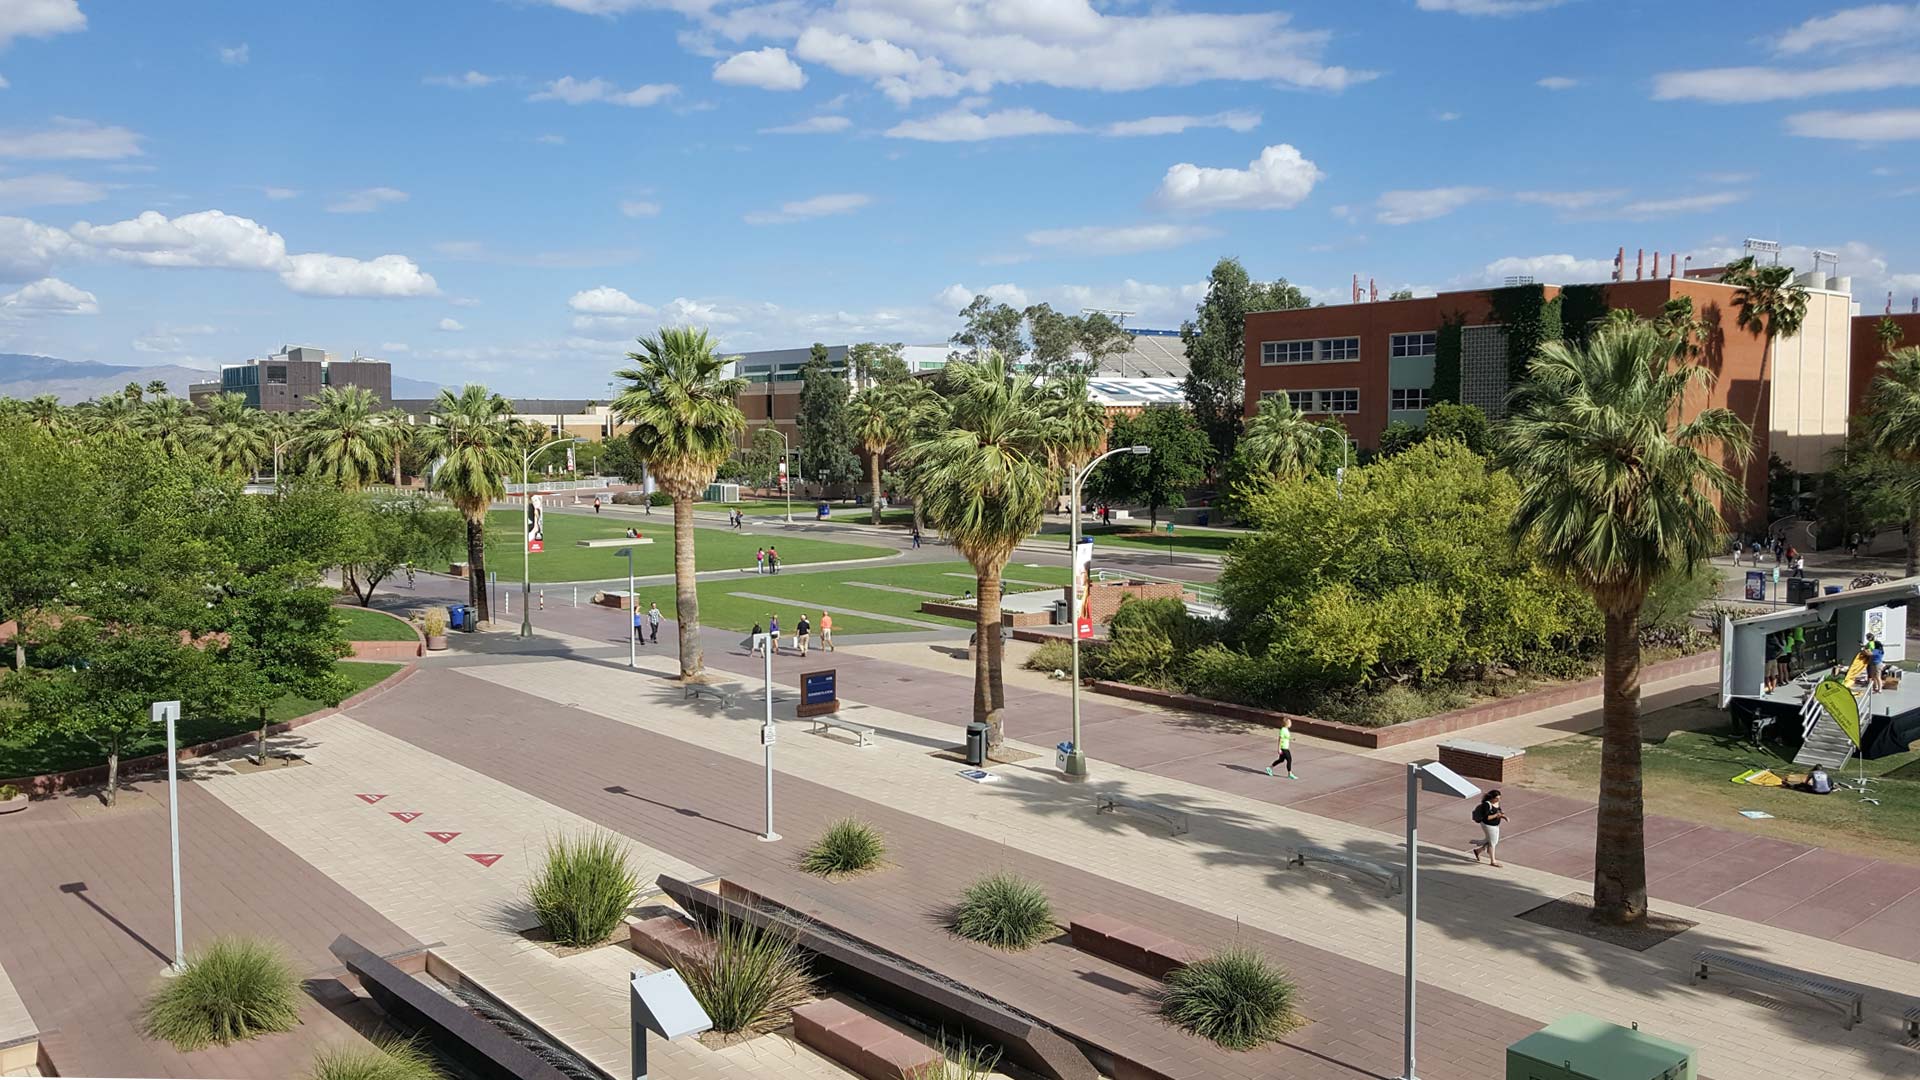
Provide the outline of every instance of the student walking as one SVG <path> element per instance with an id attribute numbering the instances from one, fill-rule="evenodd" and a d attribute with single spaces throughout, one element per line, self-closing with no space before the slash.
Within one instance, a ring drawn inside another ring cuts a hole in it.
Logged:
<path id="1" fill-rule="evenodd" d="M 919 526 L 916 524 L 911 527 L 911 545 L 912 549 L 919 549 L 922 545 L 922 535 Z"/>
<path id="2" fill-rule="evenodd" d="M 810 643 L 811 627 L 806 615 L 802 612 L 799 616 L 796 625 L 796 643 L 798 654 L 803 657 L 808 654 Z"/>
<path id="3" fill-rule="evenodd" d="M 650 634 L 650 643 L 657 644 L 659 628 L 662 620 L 662 615 L 656 603 L 651 603 L 646 617 Z"/>
<path id="4" fill-rule="evenodd" d="M 779 641 L 780 633 L 777 615 L 769 612 L 768 619 L 768 633 L 769 647 L 774 655 L 778 655 L 780 648 Z"/>
<path id="5" fill-rule="evenodd" d="M 767 551 L 767 562 L 770 574 L 777 574 L 779 571 L 779 557 L 775 546 L 769 545 Z"/>
<path id="6" fill-rule="evenodd" d="M 1472 813 L 1473 820 L 1483 828 L 1483 839 L 1472 844 L 1471 848 L 1478 863 L 1483 850 L 1490 864 L 1495 867 L 1501 866 L 1497 860 L 1497 847 L 1501 826 L 1506 818 L 1500 806 L 1501 793 L 1497 788 L 1488 791 Z"/>
<path id="7" fill-rule="evenodd" d="M 750 655 L 758 656 L 766 646 L 767 636 L 761 625 L 756 622 L 750 633 Z"/>
<path id="8" fill-rule="evenodd" d="M 1283 716 L 1277 735 L 1278 749 L 1278 757 L 1264 770 L 1269 777 L 1275 776 L 1274 767 L 1285 764 L 1287 779 L 1299 779 L 1292 770 L 1293 758 L 1291 751 L 1291 718 Z"/>
<path id="9" fill-rule="evenodd" d="M 643 614 L 636 609 L 632 617 L 632 630 L 634 641 L 638 644 L 646 643 L 645 636 L 643 632 Z"/>
<path id="10" fill-rule="evenodd" d="M 763 547 L 756 551 L 756 574 L 762 574 L 766 573 L 766 549 Z"/>
<path id="11" fill-rule="evenodd" d="M 834 651 L 834 644 L 832 636 L 832 621 L 829 614 L 823 609 L 820 618 L 820 626 L 823 648 L 829 652 Z"/>
<path id="12" fill-rule="evenodd" d="M 595 513 L 597 514 L 601 513 L 602 507 L 601 499 L 596 495 L 593 500 L 593 508 Z"/>

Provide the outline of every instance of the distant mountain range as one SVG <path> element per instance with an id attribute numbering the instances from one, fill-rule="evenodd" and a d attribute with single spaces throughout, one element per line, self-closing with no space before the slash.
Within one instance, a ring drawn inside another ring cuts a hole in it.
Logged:
<path id="1" fill-rule="evenodd" d="M 0 396 L 24 399 L 51 393 L 64 404 L 72 404 L 121 391 L 130 381 L 144 385 L 155 380 L 163 381 L 174 395 L 185 396 L 189 384 L 217 378 L 217 372 L 175 365 L 138 366 L 67 360 L 37 355 L 0 353 Z M 437 395 L 441 387 L 437 383 L 394 376 L 393 395 L 397 398 L 428 398 Z"/>

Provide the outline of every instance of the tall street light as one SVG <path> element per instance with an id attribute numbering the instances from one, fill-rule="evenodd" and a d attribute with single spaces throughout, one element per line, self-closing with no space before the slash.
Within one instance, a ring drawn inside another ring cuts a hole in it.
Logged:
<path id="1" fill-rule="evenodd" d="M 530 465 L 532 460 L 548 449 L 558 445 L 579 443 L 587 441 L 579 437 L 567 436 L 552 440 L 532 450 L 523 453 L 522 487 L 528 515 L 533 513 L 533 495 L 530 490 Z M 530 550 L 523 520 L 522 529 L 523 567 L 523 614 L 519 637 L 524 638 L 532 636 L 531 612 L 530 563 Z"/>
<path id="2" fill-rule="evenodd" d="M 775 424 L 773 429 L 783 442 L 783 452 L 779 477 L 785 490 L 786 506 L 786 523 L 791 524 L 793 520 L 791 509 L 792 479 L 789 473 L 788 466 L 791 460 L 791 453 L 789 441 L 786 435 Z"/>
<path id="3" fill-rule="evenodd" d="M 1415 1069 L 1416 992 L 1417 856 L 1418 796 L 1422 790 L 1462 799 L 1472 798 L 1481 794 L 1478 787 L 1437 761 L 1423 760 L 1407 763 L 1405 819 L 1406 825 L 1406 895 L 1404 1041 L 1404 1072 L 1400 1080 L 1417 1080 Z"/>
<path id="4" fill-rule="evenodd" d="M 1080 615 L 1082 607 L 1082 567 L 1090 564 L 1090 551 L 1083 559 L 1080 532 L 1081 491 L 1084 481 L 1096 466 L 1108 458 L 1121 454 L 1145 455 L 1152 451 L 1146 444 L 1111 449 L 1095 458 L 1072 476 L 1070 486 L 1071 542 L 1070 546 L 1071 560 L 1070 606 L 1072 653 L 1071 712 L 1071 751 L 1066 759 L 1065 774 L 1071 779 L 1084 779 L 1086 775 L 1086 761 L 1082 745 L 1080 698 Z M 1089 623 L 1088 636 L 1092 633 Z"/>
<path id="5" fill-rule="evenodd" d="M 1337 497 L 1343 497 L 1344 476 L 1348 466 L 1350 437 L 1344 427 L 1337 429 L 1321 426 L 1319 430 L 1328 435 L 1336 435 L 1339 439 L 1342 451 L 1342 465 L 1336 476 L 1336 485 Z"/>
<path id="6" fill-rule="evenodd" d="M 628 579 L 628 604 L 632 618 L 628 627 L 630 652 L 629 663 L 630 669 L 637 667 L 637 642 L 639 631 L 637 600 L 635 595 L 633 561 L 633 547 L 626 547 L 616 552 L 616 556 L 623 556 L 627 559 Z"/>

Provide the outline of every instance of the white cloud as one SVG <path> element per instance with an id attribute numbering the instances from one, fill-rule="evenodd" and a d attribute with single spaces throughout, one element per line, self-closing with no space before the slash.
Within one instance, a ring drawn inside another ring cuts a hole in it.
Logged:
<path id="1" fill-rule="evenodd" d="M 1889 4 L 1883 3 L 1841 10 L 1829 15 L 1812 18 L 1785 32 L 1775 44 L 1775 52 L 1787 55 L 1801 54 L 1815 49 L 1878 45 L 1920 34 L 1920 5 Z"/>
<path id="2" fill-rule="evenodd" d="M 760 129 L 761 134 L 826 134 L 840 132 L 852 127 L 852 121 L 846 117 L 834 115 L 821 115 L 784 125 Z"/>
<path id="3" fill-rule="evenodd" d="M 61 205 L 79 205 L 100 201 L 106 197 L 106 188 L 92 182 L 54 174 L 30 174 L 14 177 L 0 176 L 0 209 L 36 206 Z"/>
<path id="4" fill-rule="evenodd" d="M 0 131 L 0 158 L 58 160 L 116 160 L 140 155 L 141 136 L 123 127 L 99 125 L 90 121 L 56 117 L 49 129 L 28 132 Z"/>
<path id="5" fill-rule="evenodd" d="M 1378 197 L 1376 218 L 1381 224 L 1402 225 L 1443 217 L 1491 193 L 1486 188 L 1467 186 L 1455 186 L 1431 189 L 1387 191 Z"/>
<path id="6" fill-rule="evenodd" d="M 392 354 L 399 353 L 406 353 L 411 351 L 410 347 L 407 343 L 385 342 L 380 344 L 379 348 L 382 353 Z"/>
<path id="7" fill-rule="evenodd" d="M 624 291 L 608 286 L 600 286 L 592 289 L 579 292 L 570 297 L 567 303 L 569 309 L 578 314 L 592 316 L 638 317 L 655 315 L 655 309 L 634 299 Z"/>
<path id="8" fill-rule="evenodd" d="M 1533 256 L 1501 258 L 1487 264 L 1474 281 L 1497 284 L 1512 276 L 1526 276 L 1541 282 L 1562 283 L 1594 282 L 1609 279 L 1613 271 L 1612 259 L 1583 259 L 1567 254 L 1549 254 Z"/>
<path id="9" fill-rule="evenodd" d="M 450 317 L 442 317 L 437 324 L 437 330 L 444 332 L 459 332 L 465 330 L 464 325 L 458 321 Z"/>
<path id="10" fill-rule="evenodd" d="M 1655 100 L 1695 100 L 1716 104 L 1736 104 L 1799 99 L 1836 93 L 1869 91 L 1920 86 L 1920 66 L 1913 63 L 1910 56 L 1903 55 L 1813 69 L 1799 70 L 1757 66 L 1735 67 L 1662 73 L 1654 78 Z"/>
<path id="11" fill-rule="evenodd" d="M 461 74 L 428 76 L 423 79 L 424 84 L 456 89 L 476 89 L 485 87 L 498 81 L 498 77 L 482 73 L 476 70 L 469 70 Z"/>
<path id="12" fill-rule="evenodd" d="M 1071 309 L 1092 308 L 1127 310 L 1136 313 L 1128 319 L 1131 325 L 1152 328 L 1175 328 L 1183 320 L 1192 316 L 1195 305 L 1205 296 L 1207 284 L 1204 280 L 1180 285 L 1164 285 L 1127 279 L 1116 285 L 1064 285 L 1051 292 L 1051 299 L 1059 306 Z M 1317 290 L 1305 289 L 1311 295 Z"/>
<path id="13" fill-rule="evenodd" d="M 884 132 L 888 137 L 937 142 L 979 141 L 998 138 L 1078 132 L 1078 125 L 1029 108 L 1013 108 L 979 114 L 963 106 L 932 116 L 902 122 Z"/>
<path id="14" fill-rule="evenodd" d="M 678 93 L 679 87 L 673 84 L 645 84 L 630 90 L 623 90 L 599 77 L 583 81 L 567 76 L 548 83 L 546 88 L 529 96 L 529 101 L 559 100 L 572 106 L 600 102 L 629 107 L 649 107 Z"/>
<path id="15" fill-rule="evenodd" d="M 544 145 L 565 145 L 567 141 L 564 135 L 552 133 L 540 134 L 535 139 L 536 142 Z"/>
<path id="16" fill-rule="evenodd" d="M 230 66 L 244 66 L 250 61 L 250 46 L 246 43 L 242 43 L 236 46 L 218 48 L 218 54 L 222 64 Z"/>
<path id="17" fill-rule="evenodd" d="M 216 327 L 206 324 L 178 326 L 164 325 L 155 325 L 147 334 L 132 340 L 130 344 L 135 351 L 148 353 L 175 354 L 187 352 L 191 346 L 184 339 L 191 336 L 205 336 L 219 332 Z"/>
<path id="18" fill-rule="evenodd" d="M 32 282 L 13 292 L 0 297 L 0 316 L 33 317 L 51 315 L 96 315 L 99 311 L 96 295 L 55 278 L 48 277 Z"/>
<path id="19" fill-rule="evenodd" d="M 10 88 L 10 83 L 4 76 L 0 76 L 0 90 L 4 90 Z"/>
<path id="20" fill-rule="evenodd" d="M 1747 195 L 1742 192 L 1719 192 L 1688 196 L 1635 201 L 1619 207 L 1616 216 L 1629 220 L 1643 220 L 1716 209 L 1746 200 Z"/>
<path id="21" fill-rule="evenodd" d="M 261 189 L 263 194 L 270 200 L 282 201 L 296 197 L 301 193 L 296 189 L 272 186 L 268 186 Z"/>
<path id="22" fill-rule="evenodd" d="M 1289 143 L 1267 146 L 1245 169 L 1199 167 L 1188 162 L 1169 167 L 1154 197 L 1161 205 L 1180 210 L 1203 212 L 1226 209 L 1290 209 L 1305 200 L 1325 174 Z"/>
<path id="23" fill-rule="evenodd" d="M 1223 128 L 1242 133 L 1252 130 L 1261 123 L 1261 113 L 1244 110 L 1231 110 L 1203 116 L 1181 115 L 1165 115 L 1112 123 L 1102 129 L 1104 134 L 1112 136 L 1152 136 L 1178 134 L 1190 129 L 1203 128 Z"/>
<path id="24" fill-rule="evenodd" d="M 76 0 L 9 0 L 0 6 L 0 48 L 5 48 L 15 37 L 45 37 L 84 29 L 87 21 Z"/>
<path id="25" fill-rule="evenodd" d="M 1563 211 L 1578 211 L 1590 209 L 1622 198 L 1627 193 L 1622 189 L 1594 189 L 1590 190 L 1551 191 L 1525 191 L 1514 193 L 1513 198 L 1520 202 L 1547 206 Z"/>
<path id="26" fill-rule="evenodd" d="M 750 86 L 772 91 L 792 91 L 801 89 L 807 82 L 807 76 L 783 48 L 770 46 L 761 49 L 737 53 L 714 65 L 712 76 L 717 83 Z"/>
<path id="27" fill-rule="evenodd" d="M 953 313 L 962 310 L 970 304 L 976 295 L 984 295 L 996 303 L 1004 303 L 1017 308 L 1026 308 L 1029 304 L 1028 294 L 1018 286 L 1008 283 L 997 284 L 975 289 L 956 283 L 940 291 L 934 299 Z"/>
<path id="28" fill-rule="evenodd" d="M 658 202 L 641 200 L 624 200 L 619 205 L 619 209 L 624 216 L 632 218 L 657 216 L 661 211 L 661 206 Z"/>
<path id="29" fill-rule="evenodd" d="M 741 323 L 741 316 L 731 311 L 725 310 L 715 303 L 701 302 L 682 297 L 676 297 L 663 308 L 663 320 L 672 325 L 728 325 Z"/>
<path id="30" fill-rule="evenodd" d="M 1578 85 L 1578 80 L 1569 77 L 1556 75 L 1544 77 L 1536 81 L 1535 85 L 1553 91 L 1566 90 Z"/>
<path id="31" fill-rule="evenodd" d="M 435 280 L 410 259 L 396 254 L 383 255 L 368 261 L 327 254 L 300 254 L 291 256 L 279 274 L 283 284 L 296 293 L 319 297 L 414 298 L 438 295 L 439 289 Z"/>
<path id="32" fill-rule="evenodd" d="M 1453 122 L 1461 119 L 1462 114 L 1455 111 L 1444 111 L 1436 115 L 1436 119 L 1441 122 Z"/>
<path id="33" fill-rule="evenodd" d="M 1448 12 L 1471 16 L 1509 16 L 1540 11 L 1557 6 L 1566 0 L 1417 0 L 1418 10 L 1433 12 Z"/>
<path id="34" fill-rule="evenodd" d="M 410 196 L 407 192 L 390 187 L 380 186 L 347 193 L 325 207 L 328 213 L 370 213 L 389 205 L 407 201 Z"/>
<path id="35" fill-rule="evenodd" d="M 825 194 L 804 200 L 783 203 L 777 211 L 764 211 L 749 213 L 742 219 L 749 224 L 777 224 L 828 216 L 851 213 L 871 203 L 872 196 L 860 193 Z"/>
<path id="36" fill-rule="evenodd" d="M 279 270 L 286 264 L 287 252 L 283 238 L 253 220 L 212 209 L 171 218 L 150 209 L 131 219 L 97 226 L 82 221 L 68 230 L 74 241 L 96 253 L 111 259 L 156 267 Z"/>
<path id="37" fill-rule="evenodd" d="M 1169 224 L 1130 226 L 1091 226 L 1032 231 L 1026 234 L 1027 243 L 1037 247 L 1065 249 L 1071 254 L 1088 255 L 1137 253 L 1175 248 L 1220 235 L 1218 230 L 1200 226 Z"/>
<path id="38" fill-rule="evenodd" d="M 468 297 L 453 297 L 448 302 L 454 306 L 462 308 L 476 308 L 482 306 L 481 301 L 476 298 Z"/>
<path id="39" fill-rule="evenodd" d="M 0 282 L 16 282 L 46 276 L 57 260 L 71 252 L 74 243 L 67 232 L 19 217 L 0 217 Z"/>
<path id="40" fill-rule="evenodd" d="M 1795 114 L 1788 117 L 1786 126 L 1789 133 L 1806 137 L 1853 140 L 1866 142 L 1920 140 L 1920 109 L 1906 108 L 1850 113 L 1831 111 L 1818 111 Z"/>

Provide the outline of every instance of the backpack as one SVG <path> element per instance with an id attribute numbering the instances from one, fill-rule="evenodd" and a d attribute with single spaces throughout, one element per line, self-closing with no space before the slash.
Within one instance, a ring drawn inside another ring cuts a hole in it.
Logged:
<path id="1" fill-rule="evenodd" d="M 1472 819 L 1477 824 L 1486 825 L 1488 817 L 1488 806 L 1484 801 L 1476 805 L 1472 813 Z"/>

